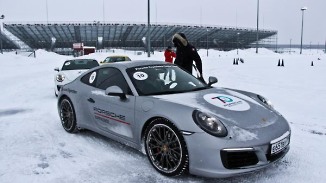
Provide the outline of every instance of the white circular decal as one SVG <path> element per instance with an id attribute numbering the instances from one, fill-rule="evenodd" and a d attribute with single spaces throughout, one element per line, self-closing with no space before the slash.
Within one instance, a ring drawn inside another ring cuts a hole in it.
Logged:
<path id="1" fill-rule="evenodd" d="M 89 83 L 91 83 L 91 85 L 94 81 L 96 77 L 96 72 L 93 72 L 90 77 L 89 79 Z"/>
<path id="2" fill-rule="evenodd" d="M 250 109 L 250 108 L 249 104 L 245 101 L 241 99 L 234 96 L 228 95 L 227 94 L 211 93 L 212 94 L 208 94 L 204 95 L 204 99 L 211 104 L 218 107 L 229 110 L 238 111 L 245 111 Z"/>
<path id="3" fill-rule="evenodd" d="M 133 75 L 133 77 L 137 80 L 144 80 L 148 78 L 148 74 L 144 72 L 135 72 Z"/>

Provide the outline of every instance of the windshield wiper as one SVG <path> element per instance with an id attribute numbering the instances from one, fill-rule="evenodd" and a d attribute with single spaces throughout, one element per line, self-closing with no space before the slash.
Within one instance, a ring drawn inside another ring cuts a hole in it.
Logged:
<path id="1" fill-rule="evenodd" d="M 182 93 L 186 91 L 163 91 L 161 92 L 156 92 L 148 94 L 146 95 L 160 95 L 171 94 Z"/>
<path id="2" fill-rule="evenodd" d="M 207 89 L 211 88 L 208 86 L 204 86 L 206 87 L 201 87 L 190 90 L 186 90 L 172 91 L 165 91 L 155 92 L 147 94 L 146 95 L 146 96 L 155 95 L 164 95 L 171 94 L 184 93 L 196 91 Z"/>
<path id="3" fill-rule="evenodd" d="M 196 91 L 208 89 L 211 87 L 208 86 L 203 86 L 205 87 L 201 87 L 190 90 L 191 91 Z"/>

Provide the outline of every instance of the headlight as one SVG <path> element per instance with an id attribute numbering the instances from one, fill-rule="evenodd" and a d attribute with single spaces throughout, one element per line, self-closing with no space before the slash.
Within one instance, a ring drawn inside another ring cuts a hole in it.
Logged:
<path id="1" fill-rule="evenodd" d="M 273 105 L 272 105 L 271 101 L 260 95 L 257 95 L 257 96 L 259 99 L 261 101 L 268 107 L 271 109 L 273 109 Z"/>
<path id="2" fill-rule="evenodd" d="M 62 74 L 58 74 L 56 77 L 56 79 L 58 82 L 62 82 L 65 78 L 66 77 Z"/>
<path id="3" fill-rule="evenodd" d="M 220 121 L 214 117 L 211 116 L 207 114 L 197 110 L 196 109 L 193 113 L 193 118 L 195 122 L 201 129 L 210 134 L 214 136 L 221 137 L 223 137 L 227 136 L 227 130 L 221 121 Z"/>

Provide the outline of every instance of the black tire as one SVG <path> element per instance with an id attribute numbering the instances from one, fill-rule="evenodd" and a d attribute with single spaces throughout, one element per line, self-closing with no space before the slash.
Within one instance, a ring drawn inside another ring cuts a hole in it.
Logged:
<path id="1" fill-rule="evenodd" d="M 188 155 L 186 144 L 183 137 L 180 133 L 178 129 L 170 121 L 160 118 L 162 119 L 156 119 L 151 122 L 147 128 L 145 132 L 145 148 L 147 156 L 150 162 L 157 171 L 162 174 L 166 176 L 178 176 L 183 174 L 188 171 L 189 160 Z"/>
<path id="2" fill-rule="evenodd" d="M 78 131 L 77 125 L 76 116 L 73 104 L 72 103 L 68 98 L 63 98 L 60 102 L 60 117 L 62 125 L 65 130 L 70 133 L 74 133 Z"/>

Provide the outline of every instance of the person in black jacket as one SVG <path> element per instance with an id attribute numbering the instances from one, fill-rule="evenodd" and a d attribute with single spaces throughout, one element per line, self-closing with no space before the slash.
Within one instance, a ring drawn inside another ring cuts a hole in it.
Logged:
<path id="1" fill-rule="evenodd" d="M 172 38 L 173 43 L 176 48 L 176 57 L 174 63 L 185 70 L 192 74 L 193 61 L 195 61 L 196 66 L 200 74 L 198 78 L 204 81 L 203 79 L 202 66 L 202 62 L 200 57 L 195 47 L 189 43 L 186 37 L 183 33 L 176 33 Z"/>

